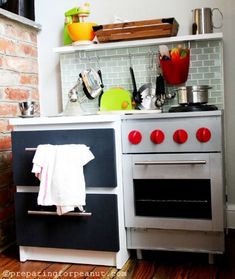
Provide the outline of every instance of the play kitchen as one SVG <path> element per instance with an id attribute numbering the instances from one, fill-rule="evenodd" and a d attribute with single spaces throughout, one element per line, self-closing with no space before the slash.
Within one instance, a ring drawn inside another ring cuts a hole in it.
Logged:
<path id="1" fill-rule="evenodd" d="M 64 46 L 60 53 L 61 76 L 63 96 L 63 113 L 58 117 L 23 119 L 14 119 L 11 123 L 14 127 L 13 158 L 26 160 L 27 164 L 15 163 L 15 178 L 19 179 L 17 183 L 17 235 L 21 260 L 69 261 L 78 263 L 111 265 L 121 268 L 129 257 L 129 249 L 136 249 L 140 258 L 140 251 L 145 249 L 202 252 L 212 255 L 224 252 L 224 181 L 223 158 L 223 67 L 222 62 L 223 44 L 221 35 L 199 38 L 195 34 L 184 37 L 135 41 L 127 42 L 127 38 L 119 41 L 106 33 L 104 44 L 90 44 L 91 39 L 79 39 L 79 43 Z M 96 157 L 84 171 L 87 182 L 87 212 L 93 213 L 87 218 L 63 216 L 63 220 L 54 214 L 53 219 L 59 229 L 64 221 L 68 226 L 62 226 L 63 230 L 54 230 L 54 226 L 48 233 L 46 224 L 50 223 L 51 217 L 28 215 L 29 210 L 43 211 L 36 203 L 36 188 L 29 182 L 25 183 L 31 170 L 32 149 L 39 143 L 49 143 L 54 144 L 87 144 Z M 80 9 L 67 12 L 67 18 L 75 23 L 84 23 L 87 13 Z M 171 23 L 165 22 L 167 38 L 169 23 L 176 36 L 175 20 Z M 38 232 L 40 228 L 40 237 L 36 239 L 32 237 L 31 229 Z M 94 231 L 98 231 L 99 241 L 94 238 Z"/>

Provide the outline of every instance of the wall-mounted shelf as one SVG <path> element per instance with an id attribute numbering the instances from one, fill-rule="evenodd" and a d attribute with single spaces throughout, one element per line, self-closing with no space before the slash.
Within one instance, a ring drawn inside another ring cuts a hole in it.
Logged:
<path id="1" fill-rule="evenodd" d="M 192 35 L 180 36 L 169 37 L 153 39 L 140 40 L 130 41 L 126 41 L 110 43 L 95 44 L 76 46 L 68 45 L 70 46 L 57 47 L 53 49 L 54 52 L 62 54 L 69 53 L 73 53 L 79 51 L 92 51 L 108 49 L 114 49 L 121 48 L 134 47 L 147 46 L 163 44 L 182 42 L 189 42 L 205 40 L 216 40 L 224 38 L 222 33 L 211 33 L 209 34 Z"/>

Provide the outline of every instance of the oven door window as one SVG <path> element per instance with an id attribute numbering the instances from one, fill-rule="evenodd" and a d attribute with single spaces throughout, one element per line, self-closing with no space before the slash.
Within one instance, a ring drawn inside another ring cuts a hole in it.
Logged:
<path id="1" fill-rule="evenodd" d="M 135 212 L 136 216 L 160 217 L 179 218 L 204 219 L 212 219 L 211 200 L 211 184 L 210 179 L 134 179 L 134 190 Z"/>

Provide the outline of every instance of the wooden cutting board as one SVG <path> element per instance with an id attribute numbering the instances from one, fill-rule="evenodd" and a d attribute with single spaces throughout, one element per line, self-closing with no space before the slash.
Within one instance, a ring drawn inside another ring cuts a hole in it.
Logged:
<path id="1" fill-rule="evenodd" d="M 103 43 L 106 42 L 122 41 L 129 40 L 145 39 L 165 37 L 176 36 L 178 32 L 179 25 L 177 21 L 173 18 L 165 18 L 161 19 L 157 19 L 138 21 L 110 24 L 102 25 L 102 29 L 95 32 L 97 37 L 98 41 Z"/>

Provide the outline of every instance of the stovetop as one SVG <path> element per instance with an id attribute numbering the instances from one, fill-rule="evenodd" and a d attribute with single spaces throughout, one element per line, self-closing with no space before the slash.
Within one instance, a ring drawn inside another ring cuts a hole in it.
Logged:
<path id="1" fill-rule="evenodd" d="M 218 110 L 218 109 L 215 105 L 203 104 L 191 104 L 187 105 L 183 105 L 173 106 L 169 109 L 169 112 L 187 112 L 204 111 L 211 111 Z"/>
<path id="2" fill-rule="evenodd" d="M 122 139 L 123 153 L 140 153 L 184 153 L 195 152 L 199 153 L 212 152 L 222 152 L 222 112 L 218 110 L 216 111 L 184 112 L 143 115 L 129 115 L 123 116 L 122 123 Z"/>

